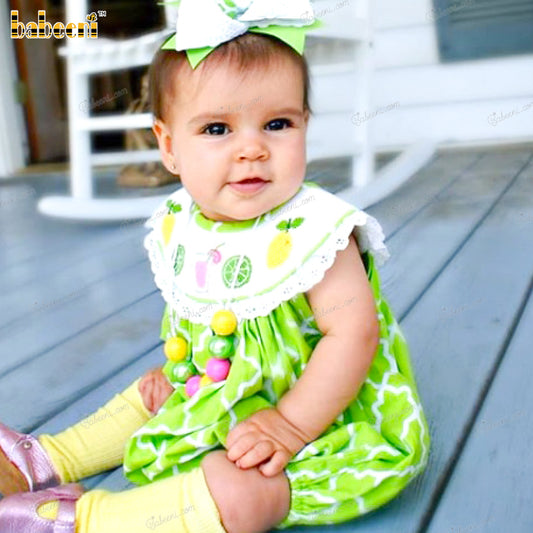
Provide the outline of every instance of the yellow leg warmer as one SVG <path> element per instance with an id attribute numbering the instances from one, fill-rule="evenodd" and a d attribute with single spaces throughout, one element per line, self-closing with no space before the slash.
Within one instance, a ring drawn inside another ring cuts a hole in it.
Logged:
<path id="1" fill-rule="evenodd" d="M 54 436 L 43 434 L 37 438 L 45 449 L 60 478 L 63 483 L 77 481 L 84 478 L 120 466 L 123 460 L 125 444 L 131 435 L 140 428 L 151 418 L 151 414 L 145 407 L 138 389 L 139 379 L 97 411 L 61 433 Z"/>
<path id="2" fill-rule="evenodd" d="M 220 514 L 210 493 L 201 467 L 197 467 L 189 472 L 181 474 L 126 491 L 118 493 L 112 493 L 101 490 L 95 490 L 85 493 L 76 503 L 76 533 L 115 533 L 122 531 L 129 533 L 145 533 L 150 530 L 159 533 L 227 533 L 221 522 Z"/>

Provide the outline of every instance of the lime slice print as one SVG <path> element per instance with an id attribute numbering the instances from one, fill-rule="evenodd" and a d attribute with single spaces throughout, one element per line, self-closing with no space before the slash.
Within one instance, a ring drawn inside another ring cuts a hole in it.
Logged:
<path id="1" fill-rule="evenodd" d="M 183 245 L 179 244 L 177 247 L 174 267 L 175 275 L 179 275 L 183 268 L 185 256 L 185 249 Z"/>
<path id="2" fill-rule="evenodd" d="M 241 256 L 237 255 L 238 256 L 233 256 L 226 261 L 223 267 L 222 274 L 222 279 L 227 288 L 239 288 L 241 287 L 250 281 L 252 266 L 250 259 L 246 256 L 242 256 L 242 262 L 241 260 Z M 237 273 L 237 268 L 240 261 L 240 266 Z"/>

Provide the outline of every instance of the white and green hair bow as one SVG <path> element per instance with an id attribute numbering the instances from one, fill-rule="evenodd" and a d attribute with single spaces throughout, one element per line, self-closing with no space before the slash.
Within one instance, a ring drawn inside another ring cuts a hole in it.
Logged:
<path id="1" fill-rule="evenodd" d="M 164 3 L 178 6 L 178 18 L 175 33 L 167 39 L 161 48 L 167 50 L 186 51 L 189 62 L 193 69 L 210 53 L 219 45 L 249 31 L 274 36 L 288 44 L 300 54 L 304 52 L 306 32 L 322 26 L 322 22 L 315 17 L 309 0 L 174 0 Z"/>

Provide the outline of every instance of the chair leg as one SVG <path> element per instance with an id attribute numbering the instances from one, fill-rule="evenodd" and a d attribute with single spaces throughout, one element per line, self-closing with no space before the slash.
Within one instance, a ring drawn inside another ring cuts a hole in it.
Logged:
<path id="1" fill-rule="evenodd" d="M 71 193 L 74 198 L 83 199 L 93 198 L 93 190 L 91 166 L 91 144 L 90 133 L 84 125 L 84 121 L 90 117 L 89 75 L 77 72 L 73 59 L 68 58 L 68 97 L 69 119 L 69 141 L 70 155 Z"/>

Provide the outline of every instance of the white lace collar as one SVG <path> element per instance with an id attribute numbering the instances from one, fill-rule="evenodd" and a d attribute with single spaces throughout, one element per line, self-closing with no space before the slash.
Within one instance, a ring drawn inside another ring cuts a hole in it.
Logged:
<path id="1" fill-rule="evenodd" d="M 257 219 L 240 222 L 215 222 L 204 217 L 185 189 L 173 192 L 144 225 L 152 230 L 145 238 L 144 244 L 148 252 L 156 283 L 166 301 L 178 317 L 208 325 L 214 312 L 227 304 L 240 320 L 267 315 L 281 303 L 307 291 L 321 280 L 334 261 L 336 252 L 345 248 L 350 234 L 354 232 L 361 252 L 370 251 L 379 266 L 389 257 L 381 227 L 374 218 L 313 184 L 305 184 L 291 200 Z"/>

